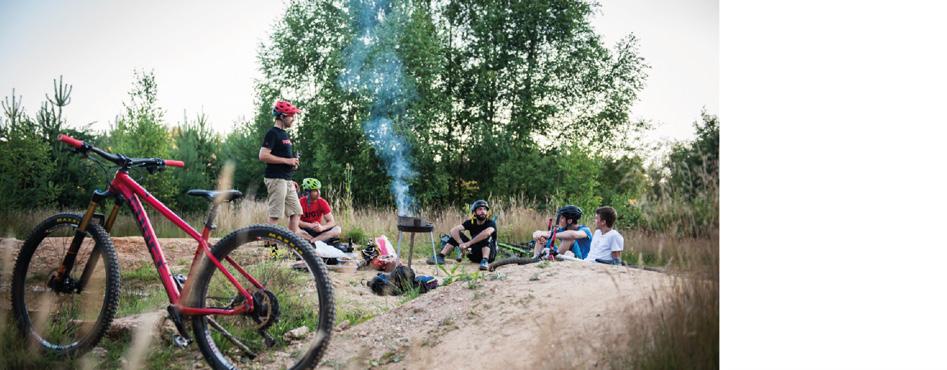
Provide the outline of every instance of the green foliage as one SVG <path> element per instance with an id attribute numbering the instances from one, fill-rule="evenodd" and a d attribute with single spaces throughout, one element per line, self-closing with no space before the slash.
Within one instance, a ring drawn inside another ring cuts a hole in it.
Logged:
<path id="1" fill-rule="evenodd" d="M 584 208 L 586 215 L 591 215 L 595 207 L 601 205 L 602 198 L 597 191 L 599 186 L 598 177 L 601 165 L 599 161 L 593 159 L 580 146 L 573 146 L 563 149 L 564 153 L 557 157 L 558 179 L 553 197 L 553 203 L 557 205 L 574 204 Z M 586 217 L 581 221 L 586 224 L 590 223 L 591 218 Z"/>
<path id="2" fill-rule="evenodd" d="M 129 94 L 129 101 L 124 103 L 125 111 L 117 120 L 111 132 L 109 149 L 114 152 L 125 154 L 130 157 L 157 158 L 170 158 L 173 143 L 171 134 L 164 123 L 164 110 L 157 105 L 157 83 L 153 72 L 141 72 L 135 71 L 136 80 Z M 154 196 L 167 202 L 169 206 L 175 206 L 172 201 L 178 192 L 178 187 L 171 176 L 164 173 L 154 175 L 150 175 L 142 169 L 134 173 L 133 177 Z"/>
<path id="3" fill-rule="evenodd" d="M 185 195 L 188 189 L 216 189 L 216 176 L 220 167 L 217 160 L 217 152 L 220 145 L 220 140 L 210 128 L 205 115 L 199 114 L 193 122 L 188 121 L 186 116 L 183 123 L 172 131 L 174 138 L 175 145 L 172 151 L 171 158 L 184 161 L 187 171 L 170 171 L 180 190 L 174 197 L 174 202 L 181 211 L 188 212 L 200 211 L 206 209 L 208 205 L 205 199 Z"/>
<path id="4" fill-rule="evenodd" d="M 356 226 L 347 230 L 345 234 L 347 239 L 351 242 L 359 245 L 363 245 L 368 241 L 368 236 L 366 232 L 362 229 Z"/>
<path id="5" fill-rule="evenodd" d="M 719 186 L 719 122 L 717 117 L 703 111 L 701 115 L 701 120 L 694 123 L 696 134 L 696 141 L 676 144 L 671 151 L 668 160 L 670 191 L 675 195 L 682 195 L 692 199 L 704 192 L 710 190 L 715 191 Z"/>
<path id="6" fill-rule="evenodd" d="M 630 34 L 609 50 L 589 24 L 597 4 L 583 0 L 518 0 L 503 2 L 444 0 L 432 2 L 393 2 L 387 28 L 399 30 L 378 39 L 394 48 L 403 63 L 404 85 L 416 91 L 395 121 L 411 148 L 411 163 L 417 173 L 410 185 L 421 208 L 435 211 L 469 203 L 473 199 L 519 199 L 548 211 L 573 203 L 585 209 L 589 225 L 595 208 L 608 204 L 618 209 L 618 227 L 703 235 L 718 226 L 719 121 L 705 111 L 696 125 L 696 140 L 674 144 L 659 162 L 647 165 L 644 159 L 654 155 L 640 145 L 640 133 L 650 128 L 647 122 L 630 120 L 629 113 L 644 85 L 649 67 L 638 53 L 638 39 Z M 182 159 L 188 167 L 151 175 L 142 170 L 132 172 L 133 177 L 173 209 L 193 214 L 205 211 L 206 201 L 183 195 L 188 188 L 214 188 L 223 163 L 235 163 L 232 186 L 252 197 L 265 197 L 262 179 L 265 165 L 257 159 L 263 136 L 273 124 L 271 108 L 275 99 L 289 99 L 302 109 L 290 134 L 302 162 L 296 178 L 317 177 L 325 184 L 325 193 L 344 212 L 358 207 L 391 206 L 390 177 L 362 128 L 372 101 L 342 88 L 339 82 L 347 69 L 346 50 L 354 38 L 351 3 L 313 0 L 291 0 L 268 40 L 261 45 L 258 55 L 262 77 L 256 84 L 256 113 L 222 137 L 212 131 L 209 118 L 201 115 L 170 128 L 157 98 L 157 78 L 153 72 L 138 72 L 123 111 L 108 132 L 100 133 L 64 122 L 63 112 L 71 100 L 72 86 L 57 78 L 43 105 L 31 117 L 15 96 L 5 99 L 0 124 L 0 205 L 5 209 L 49 207 L 83 208 L 93 188 L 103 188 L 111 174 L 68 152 L 55 138 L 61 132 L 128 156 Z M 363 241 L 366 236 L 357 225 L 346 226 L 348 238 Z"/>
<path id="7" fill-rule="evenodd" d="M 549 0 L 506 3 L 475 3 L 458 1 L 393 3 L 395 17 L 386 20 L 399 23 L 400 37 L 378 42 L 394 42 L 405 67 L 406 83 L 418 93 L 398 122 L 411 144 L 414 168 L 419 174 L 411 185 L 421 205 L 443 206 L 493 194 L 522 194 L 535 198 L 548 198 L 559 184 L 548 170 L 550 165 L 570 181 L 590 170 L 565 163 L 579 156 L 559 158 L 558 152 L 573 153 L 572 147 L 586 150 L 621 145 L 626 141 L 622 134 L 629 131 L 628 110 L 643 87 L 647 67 L 637 53 L 636 38 L 629 36 L 611 53 L 588 23 L 594 7 L 586 1 Z M 391 205 L 388 176 L 360 129 L 368 102 L 344 91 L 337 83 L 346 66 L 343 51 L 353 37 L 348 5 L 300 0 L 291 2 L 279 25 L 259 54 L 265 77 L 259 89 L 261 109 L 269 106 L 277 96 L 291 99 L 303 109 L 295 143 L 302 151 L 301 173 L 315 174 L 329 183 L 340 183 L 347 165 L 358 171 L 351 188 L 355 205 Z M 581 194 L 582 202 L 595 203 L 594 185 L 578 185 L 571 181 L 563 194 Z"/>
<path id="8" fill-rule="evenodd" d="M 356 325 L 368 320 L 369 320 L 374 316 L 366 310 L 361 308 L 345 309 L 337 309 L 337 317 L 339 322 L 347 322 L 351 325 Z"/>
<path id="9" fill-rule="evenodd" d="M 462 264 L 453 264 L 450 270 L 447 269 L 445 264 L 438 264 L 437 266 L 441 271 L 445 273 L 445 276 L 442 280 L 444 286 L 450 285 L 455 281 L 459 280 L 465 275 L 465 271 L 457 272 L 458 268 L 461 268 Z"/>
<path id="10" fill-rule="evenodd" d="M 702 111 L 700 121 L 694 123 L 697 136 L 694 141 L 674 144 L 662 164 L 649 170 L 652 181 L 648 199 L 639 204 L 642 210 L 640 227 L 657 231 L 671 231 L 681 235 L 701 237 L 712 235 L 719 227 L 719 119 L 715 116 Z"/>
<path id="11" fill-rule="evenodd" d="M 53 178 L 54 167 L 50 160 L 51 147 L 44 137 L 40 126 L 26 115 L 22 103 L 22 97 L 18 100 L 14 94 L 9 98 L 5 98 L 2 104 L 4 117 L 0 118 L 0 153 L 4 153 L 0 158 L 0 192 L 0 209 L 18 209 L 28 207 L 49 205 L 54 201 L 61 187 Z"/>
<path id="12" fill-rule="evenodd" d="M 252 197 L 264 185 L 262 181 L 265 165 L 257 159 L 265 130 L 259 131 L 251 120 L 237 127 L 225 137 L 220 150 L 219 162 L 223 163 L 229 161 L 234 163 L 235 167 L 232 183 L 233 188 L 240 190 Z"/>
<path id="13" fill-rule="evenodd" d="M 642 222 L 642 216 L 639 201 L 646 196 L 650 185 L 650 179 L 647 174 L 643 158 L 637 155 L 627 155 L 620 158 L 603 158 L 600 173 L 598 177 L 600 183 L 597 189 L 596 193 L 602 197 L 601 205 L 608 205 L 615 208 L 619 216 L 616 224 L 618 228 L 638 227 Z"/>

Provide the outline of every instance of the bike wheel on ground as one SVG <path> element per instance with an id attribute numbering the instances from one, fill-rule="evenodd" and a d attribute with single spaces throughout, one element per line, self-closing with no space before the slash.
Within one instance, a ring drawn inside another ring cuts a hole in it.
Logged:
<path id="1" fill-rule="evenodd" d="M 254 298 L 254 309 L 252 313 L 240 315 L 218 315 L 196 316 L 192 321 L 196 341 L 203 355 L 214 368 L 315 368 L 327 348 L 334 322 L 334 305 L 331 286 L 324 263 L 315 254 L 310 244 L 286 229 L 267 225 L 254 225 L 234 232 L 219 241 L 212 252 Z M 233 308 L 242 305 L 244 298 L 223 274 L 205 258 L 196 275 L 189 305 L 195 307 Z M 229 256 L 263 285 L 265 289 L 258 289 L 223 259 Z"/>
<path id="2" fill-rule="evenodd" d="M 15 263 L 11 291 L 14 317 L 21 335 L 29 340 L 29 346 L 37 346 L 53 356 L 62 357 L 77 357 L 94 347 L 99 341 L 115 315 L 120 293 L 120 277 L 117 257 L 111 240 L 104 228 L 97 224 L 90 222 L 75 260 L 75 264 L 68 276 L 56 284 L 51 279 L 63 263 L 81 221 L 81 216 L 74 214 L 58 214 L 47 219 L 35 228 L 22 246 Z"/>

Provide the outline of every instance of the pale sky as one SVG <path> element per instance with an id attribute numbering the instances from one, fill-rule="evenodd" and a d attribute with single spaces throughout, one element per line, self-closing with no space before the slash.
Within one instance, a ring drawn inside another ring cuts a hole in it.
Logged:
<path id="1" fill-rule="evenodd" d="M 254 111 L 253 80 L 259 76 L 257 58 L 258 44 L 264 41 L 285 7 L 282 1 L 235 0 L 231 1 L 113 1 L 99 0 L 77 1 L 18 1 L 0 0 L 0 51 L 0 96 L 9 96 L 15 87 L 17 96 L 22 96 L 27 112 L 34 113 L 53 87 L 53 79 L 61 75 L 73 86 L 72 101 L 65 111 L 67 122 L 73 126 L 93 122 L 96 129 L 105 129 L 121 111 L 133 82 L 133 70 L 155 70 L 159 89 L 158 102 L 166 111 L 166 121 L 171 124 L 180 122 L 186 110 L 191 118 L 198 112 L 204 112 L 217 131 L 226 134 L 241 117 L 250 117 Z M 633 32 L 639 37 L 641 54 L 652 67 L 646 87 L 633 111 L 633 117 L 649 119 L 659 125 L 651 139 L 683 139 L 692 137 L 691 123 L 698 118 L 702 105 L 715 115 L 718 110 L 718 3 L 714 0 L 617 1 L 605 0 L 592 22 L 610 47 L 624 35 Z"/>

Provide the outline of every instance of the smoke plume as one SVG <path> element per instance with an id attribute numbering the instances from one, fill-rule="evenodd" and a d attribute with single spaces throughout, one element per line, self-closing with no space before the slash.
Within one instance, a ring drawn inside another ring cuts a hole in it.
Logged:
<path id="1" fill-rule="evenodd" d="M 415 98 L 415 90 L 411 82 L 405 79 L 402 62 L 397 52 L 398 38 L 402 31 L 404 15 L 390 0 L 350 0 L 349 5 L 354 33 L 353 41 L 344 51 L 346 67 L 339 79 L 340 86 L 345 90 L 371 102 L 369 115 L 362 125 L 365 135 L 385 164 L 388 175 L 391 179 L 391 191 L 394 196 L 399 215 L 411 214 L 415 208 L 414 199 L 411 193 L 409 182 L 416 174 L 411 165 L 409 143 L 394 129 L 395 122 L 402 118 L 409 102 Z"/>

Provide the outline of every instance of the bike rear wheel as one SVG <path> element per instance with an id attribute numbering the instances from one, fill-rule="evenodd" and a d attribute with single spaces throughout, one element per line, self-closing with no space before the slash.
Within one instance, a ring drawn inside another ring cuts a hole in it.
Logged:
<path id="1" fill-rule="evenodd" d="M 29 345 L 38 346 L 48 353 L 60 357 L 76 357 L 91 349 L 98 343 L 114 317 L 118 305 L 120 290 L 120 277 L 117 256 L 110 238 L 102 226 L 90 222 L 70 273 L 58 283 L 54 283 L 51 278 L 64 260 L 81 221 L 81 215 L 65 213 L 50 217 L 35 228 L 22 246 L 15 262 L 11 289 L 14 318 L 21 335 L 28 339 Z"/>
<path id="2" fill-rule="evenodd" d="M 334 305 L 331 285 L 322 259 L 316 256 L 310 244 L 284 228 L 267 225 L 254 225 L 236 231 L 221 239 L 212 249 L 213 253 L 253 297 L 254 312 L 238 315 L 217 315 L 195 316 L 192 321 L 196 341 L 203 355 L 213 368 L 280 368 L 307 369 L 316 367 L 328 345 L 334 321 Z M 243 304 L 244 298 L 223 274 L 205 257 L 198 268 L 188 305 L 194 307 L 234 308 Z M 257 288 L 225 259 L 229 257 L 263 285 L 263 289 Z"/>

